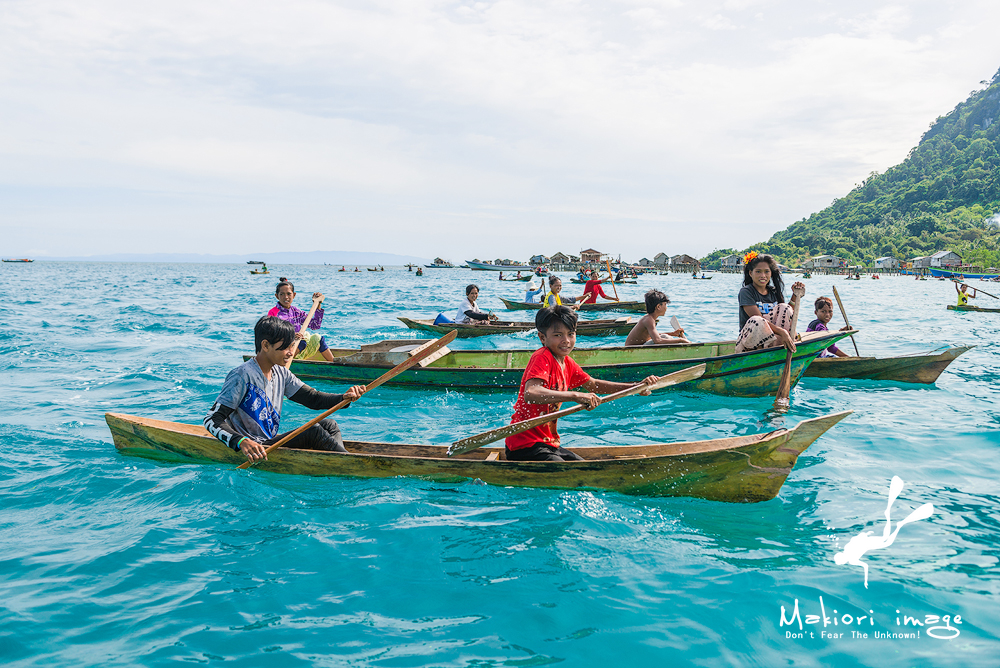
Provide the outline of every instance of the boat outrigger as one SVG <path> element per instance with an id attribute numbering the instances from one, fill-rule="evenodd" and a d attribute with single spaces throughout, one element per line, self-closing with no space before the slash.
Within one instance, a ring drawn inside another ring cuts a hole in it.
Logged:
<path id="1" fill-rule="evenodd" d="M 278 448 L 253 467 L 258 470 L 286 474 L 372 478 L 412 476 L 437 482 L 457 482 L 474 479 L 495 485 L 557 489 L 616 491 L 627 495 L 691 497 L 724 502 L 753 503 L 775 498 L 801 453 L 830 428 L 849 415 L 849 411 L 806 420 L 791 428 L 759 434 L 700 441 L 626 446 L 573 447 L 585 461 L 563 462 L 506 462 L 502 447 L 481 448 L 455 457 L 447 457 L 448 446 L 345 441 L 348 454 L 321 451 Z M 199 462 L 238 465 L 247 459 L 214 438 L 200 425 L 192 425 L 108 412 L 106 420 L 119 453 L 178 463 Z"/>

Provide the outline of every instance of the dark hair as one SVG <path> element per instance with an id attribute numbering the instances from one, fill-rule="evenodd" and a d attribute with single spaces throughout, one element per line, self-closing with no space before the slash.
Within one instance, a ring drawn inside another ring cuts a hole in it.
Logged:
<path id="1" fill-rule="evenodd" d="M 474 284 L 470 284 L 466 287 L 465 294 L 468 296 L 471 292 L 474 289 L 478 291 L 479 289 L 478 285 Z"/>
<path id="2" fill-rule="evenodd" d="M 286 277 L 280 277 L 279 281 L 276 286 L 275 293 L 276 297 L 281 288 L 286 285 L 290 287 L 293 293 L 295 293 L 295 289 L 293 283 L 289 281 Z"/>
<path id="3" fill-rule="evenodd" d="M 570 331 L 576 331 L 577 327 L 578 317 L 575 311 L 565 306 L 558 305 L 551 308 L 541 308 L 536 315 L 535 320 L 535 325 L 537 330 L 542 333 L 547 333 L 555 324 L 560 323 L 564 324 Z"/>
<path id="4" fill-rule="evenodd" d="M 549 283 L 550 287 L 553 282 L 562 283 L 561 279 L 557 276 L 550 276 L 549 279 Z"/>
<path id="5" fill-rule="evenodd" d="M 769 285 L 773 286 L 777 294 L 778 301 L 784 304 L 783 283 L 777 263 L 772 256 L 766 254 L 756 256 L 744 265 L 744 276 L 743 285 L 748 286 L 753 284 L 751 273 L 754 267 L 761 262 L 767 262 L 771 271 L 771 281 Z"/>
<path id="6" fill-rule="evenodd" d="M 669 304 L 670 300 L 665 293 L 656 289 L 650 289 L 645 295 L 645 300 L 646 310 L 648 314 L 652 314 L 660 303 L 665 303 Z"/>
<path id="7" fill-rule="evenodd" d="M 829 297 L 821 296 L 815 300 L 814 305 L 814 311 L 820 309 L 822 305 L 829 304 L 832 310 L 832 301 Z"/>
<path id="8" fill-rule="evenodd" d="M 273 346 L 281 341 L 277 349 L 282 350 L 288 347 L 294 339 L 296 333 L 292 324 L 285 320 L 274 316 L 262 316 L 254 326 L 255 350 L 258 354 L 262 348 L 262 342 L 266 341 Z"/>

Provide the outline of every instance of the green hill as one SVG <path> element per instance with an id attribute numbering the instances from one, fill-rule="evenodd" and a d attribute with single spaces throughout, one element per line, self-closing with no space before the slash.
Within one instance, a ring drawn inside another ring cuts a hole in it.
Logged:
<path id="1" fill-rule="evenodd" d="M 856 188 L 821 211 L 799 221 L 749 249 L 771 253 L 783 263 L 793 267 L 812 256 L 828 253 L 871 267 L 875 257 L 894 256 L 902 261 L 944 250 L 957 251 L 965 263 L 985 267 L 1000 267 L 1000 214 L 1000 168 L 1000 70 L 985 89 L 973 92 L 948 115 L 937 118 L 905 161 L 882 174 L 872 173 Z M 703 259 L 703 264 L 713 264 L 729 252 L 717 251 Z"/>

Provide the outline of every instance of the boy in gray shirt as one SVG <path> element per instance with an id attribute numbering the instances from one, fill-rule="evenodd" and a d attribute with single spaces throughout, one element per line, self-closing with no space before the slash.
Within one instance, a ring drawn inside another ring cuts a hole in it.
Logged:
<path id="1" fill-rule="evenodd" d="M 320 392 L 304 384 L 285 366 L 297 351 L 294 326 L 278 317 L 264 316 L 257 322 L 254 329 L 256 356 L 231 371 L 225 379 L 222 390 L 204 421 L 205 428 L 226 445 L 245 454 L 250 461 L 266 459 L 265 448 L 284 437 L 279 431 L 282 402 L 285 397 L 314 410 L 326 410 L 344 400 L 355 401 L 366 391 L 366 386 L 354 386 L 343 395 Z M 337 422 L 329 417 L 301 433 L 284 446 L 290 448 L 346 452 Z"/>

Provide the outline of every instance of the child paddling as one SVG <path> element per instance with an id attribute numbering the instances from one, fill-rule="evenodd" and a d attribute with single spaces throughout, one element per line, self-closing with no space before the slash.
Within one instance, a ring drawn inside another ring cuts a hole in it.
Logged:
<path id="1" fill-rule="evenodd" d="M 830 298 L 821 296 L 815 301 L 814 306 L 816 319 L 809 323 L 806 331 L 829 331 L 827 325 L 831 321 L 833 314 L 833 304 Z M 819 357 L 849 357 L 849 355 L 841 350 L 835 345 L 831 345 L 820 353 Z M 844 331 L 851 328 L 846 326 L 840 329 Z"/>
<path id="2" fill-rule="evenodd" d="M 569 355 L 575 346 L 577 321 L 577 314 L 566 306 L 540 309 L 536 315 L 535 324 L 542 347 L 532 354 L 524 371 L 511 422 L 511 424 L 558 411 L 562 401 L 573 401 L 590 409 L 596 408 L 601 400 L 594 392 L 609 393 L 631 388 L 633 384 L 597 380 L 588 375 Z M 561 441 L 554 421 L 508 437 L 505 452 L 506 459 L 513 461 L 544 461 L 557 462 L 583 460 L 580 456 L 561 447 Z M 658 381 L 657 376 L 650 376 L 643 381 L 648 385 Z M 584 391 L 570 391 L 581 387 Z M 648 389 L 641 394 L 650 394 Z"/>
<path id="3" fill-rule="evenodd" d="M 321 326 L 324 313 L 322 306 L 323 294 L 319 292 L 313 292 L 313 300 L 320 299 L 320 304 L 307 328 L 303 326 L 307 313 L 294 306 L 293 302 L 296 295 L 293 284 L 282 276 L 276 287 L 275 295 L 278 301 L 277 305 L 268 312 L 268 316 L 277 317 L 290 323 L 298 334 L 297 353 L 304 357 L 311 357 L 315 352 L 319 352 L 326 361 L 333 361 L 334 357 L 328 348 L 325 337 L 315 335 L 309 336 L 305 329 L 317 330 Z"/>
<path id="4" fill-rule="evenodd" d="M 344 400 L 355 401 L 366 391 L 366 386 L 353 386 L 344 395 L 321 392 L 306 385 L 285 367 L 295 353 L 295 330 L 289 322 L 274 316 L 264 316 L 254 326 L 256 356 L 235 368 L 227 375 L 220 393 L 204 421 L 205 428 L 214 436 L 232 449 L 243 452 L 251 462 L 266 458 L 265 447 L 278 442 L 285 434 L 279 433 L 282 403 L 285 397 L 310 409 L 317 410 L 329 409 Z M 346 452 L 337 422 L 328 418 L 307 429 L 284 446 L 289 448 Z"/>

